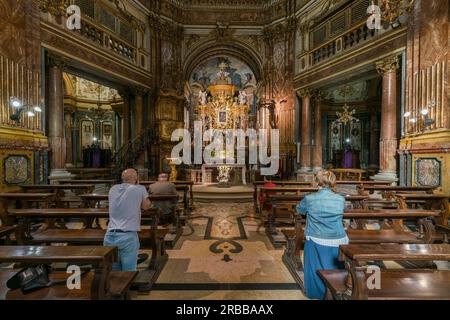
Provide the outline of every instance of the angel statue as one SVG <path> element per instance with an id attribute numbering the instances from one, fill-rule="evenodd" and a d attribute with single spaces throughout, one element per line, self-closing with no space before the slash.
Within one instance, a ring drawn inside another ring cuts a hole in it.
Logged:
<path id="1" fill-rule="evenodd" d="M 201 105 L 206 105 L 207 103 L 207 92 L 205 91 L 200 91 L 198 95 L 199 99 Z"/>
<path id="2" fill-rule="evenodd" d="M 248 97 L 246 92 L 244 91 L 239 91 L 239 103 L 240 105 L 244 105 L 247 104 L 248 100 Z"/>

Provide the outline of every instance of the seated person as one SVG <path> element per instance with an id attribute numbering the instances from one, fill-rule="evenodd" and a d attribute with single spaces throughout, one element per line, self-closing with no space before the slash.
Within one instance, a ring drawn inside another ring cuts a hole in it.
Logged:
<path id="1" fill-rule="evenodd" d="M 269 196 L 273 193 L 265 192 L 260 192 L 259 195 L 259 206 L 261 209 L 262 210 L 266 209 L 267 210 L 271 210 L 271 205 L 269 202 Z M 272 178 L 268 176 L 266 177 L 264 177 L 265 183 L 262 187 L 267 188 L 273 188 L 278 186 L 272 182 Z"/>
<path id="2" fill-rule="evenodd" d="M 174 184 L 168 181 L 168 176 L 165 172 L 158 175 L 158 181 L 155 183 L 149 186 L 149 196 L 161 196 L 174 195 L 178 196 L 176 188 Z M 161 220 L 160 218 L 161 223 L 167 223 L 170 221 L 173 208 L 176 208 L 178 200 L 169 201 L 171 200 L 164 201 L 152 201 L 152 208 L 161 208 Z"/>
<path id="3" fill-rule="evenodd" d="M 325 170 L 321 170 L 316 174 L 315 181 L 319 188 L 318 192 L 306 196 L 296 207 L 298 213 L 306 216 L 306 226 L 305 233 L 306 241 L 304 247 L 304 275 L 305 293 L 308 298 L 313 299 L 325 299 L 326 289 L 325 285 L 317 273 L 317 270 L 329 270 L 338 269 L 342 267 L 338 260 L 339 248 L 340 245 L 348 244 L 349 240 L 343 226 L 343 216 L 345 205 L 345 198 L 333 191 L 336 185 L 336 178 L 333 172 Z"/>

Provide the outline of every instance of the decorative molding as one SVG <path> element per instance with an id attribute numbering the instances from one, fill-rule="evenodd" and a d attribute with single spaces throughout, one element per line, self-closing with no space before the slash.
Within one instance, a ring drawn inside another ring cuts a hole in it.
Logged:
<path id="1" fill-rule="evenodd" d="M 65 16 L 67 7 L 71 4 L 69 0 L 40 0 L 38 1 L 39 5 L 39 9 L 43 12 L 45 13 L 49 13 L 54 16 Z"/>
<path id="2" fill-rule="evenodd" d="M 399 60 L 398 56 L 392 56 L 394 57 L 389 57 L 381 61 L 377 62 L 376 63 L 376 68 L 379 74 L 382 75 L 389 72 L 394 72 L 400 67 L 399 62 Z"/>
<path id="3" fill-rule="evenodd" d="M 311 89 L 307 89 L 309 88 L 305 89 L 301 89 L 297 91 L 297 95 L 302 98 L 309 98 L 313 97 L 313 96 L 315 92 Z"/>

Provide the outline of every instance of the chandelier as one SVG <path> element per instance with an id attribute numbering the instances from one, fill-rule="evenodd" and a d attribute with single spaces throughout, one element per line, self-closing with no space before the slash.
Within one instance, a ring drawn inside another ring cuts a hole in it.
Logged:
<path id="1" fill-rule="evenodd" d="M 354 123 L 359 122 L 359 118 L 358 120 L 354 115 L 356 114 L 356 110 L 354 109 L 350 111 L 349 112 L 349 107 L 347 103 L 347 96 L 352 94 L 354 89 L 350 86 L 348 85 L 340 89 L 340 93 L 339 94 L 344 97 L 344 102 L 343 111 L 341 112 L 336 112 L 338 119 L 333 122 L 334 126 L 337 126 L 341 124 L 345 125 L 349 123 Z"/>

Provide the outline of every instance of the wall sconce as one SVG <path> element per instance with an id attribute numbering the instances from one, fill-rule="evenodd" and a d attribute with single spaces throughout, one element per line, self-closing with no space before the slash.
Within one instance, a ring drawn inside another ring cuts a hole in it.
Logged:
<path id="1" fill-rule="evenodd" d="M 10 117 L 11 120 L 16 122 L 20 122 L 20 117 L 22 113 L 22 112 L 26 112 L 27 116 L 29 117 L 33 117 L 37 114 L 35 113 L 40 113 L 42 112 L 42 108 L 38 105 L 30 106 L 32 105 L 26 105 L 21 102 L 18 98 L 13 96 L 14 97 L 10 97 L 10 106 L 16 111 Z"/>
<path id="2" fill-rule="evenodd" d="M 430 113 L 431 109 L 435 107 L 436 105 L 435 101 L 430 101 L 427 106 L 423 108 L 420 112 L 421 117 L 422 116 L 421 120 L 420 118 L 412 117 L 411 119 L 411 112 L 407 112 L 404 114 L 404 118 L 407 119 L 409 118 L 409 122 L 413 124 L 420 123 L 420 120 L 423 125 L 423 129 L 427 129 L 428 128 L 435 123 L 435 120 L 430 117 Z"/>

